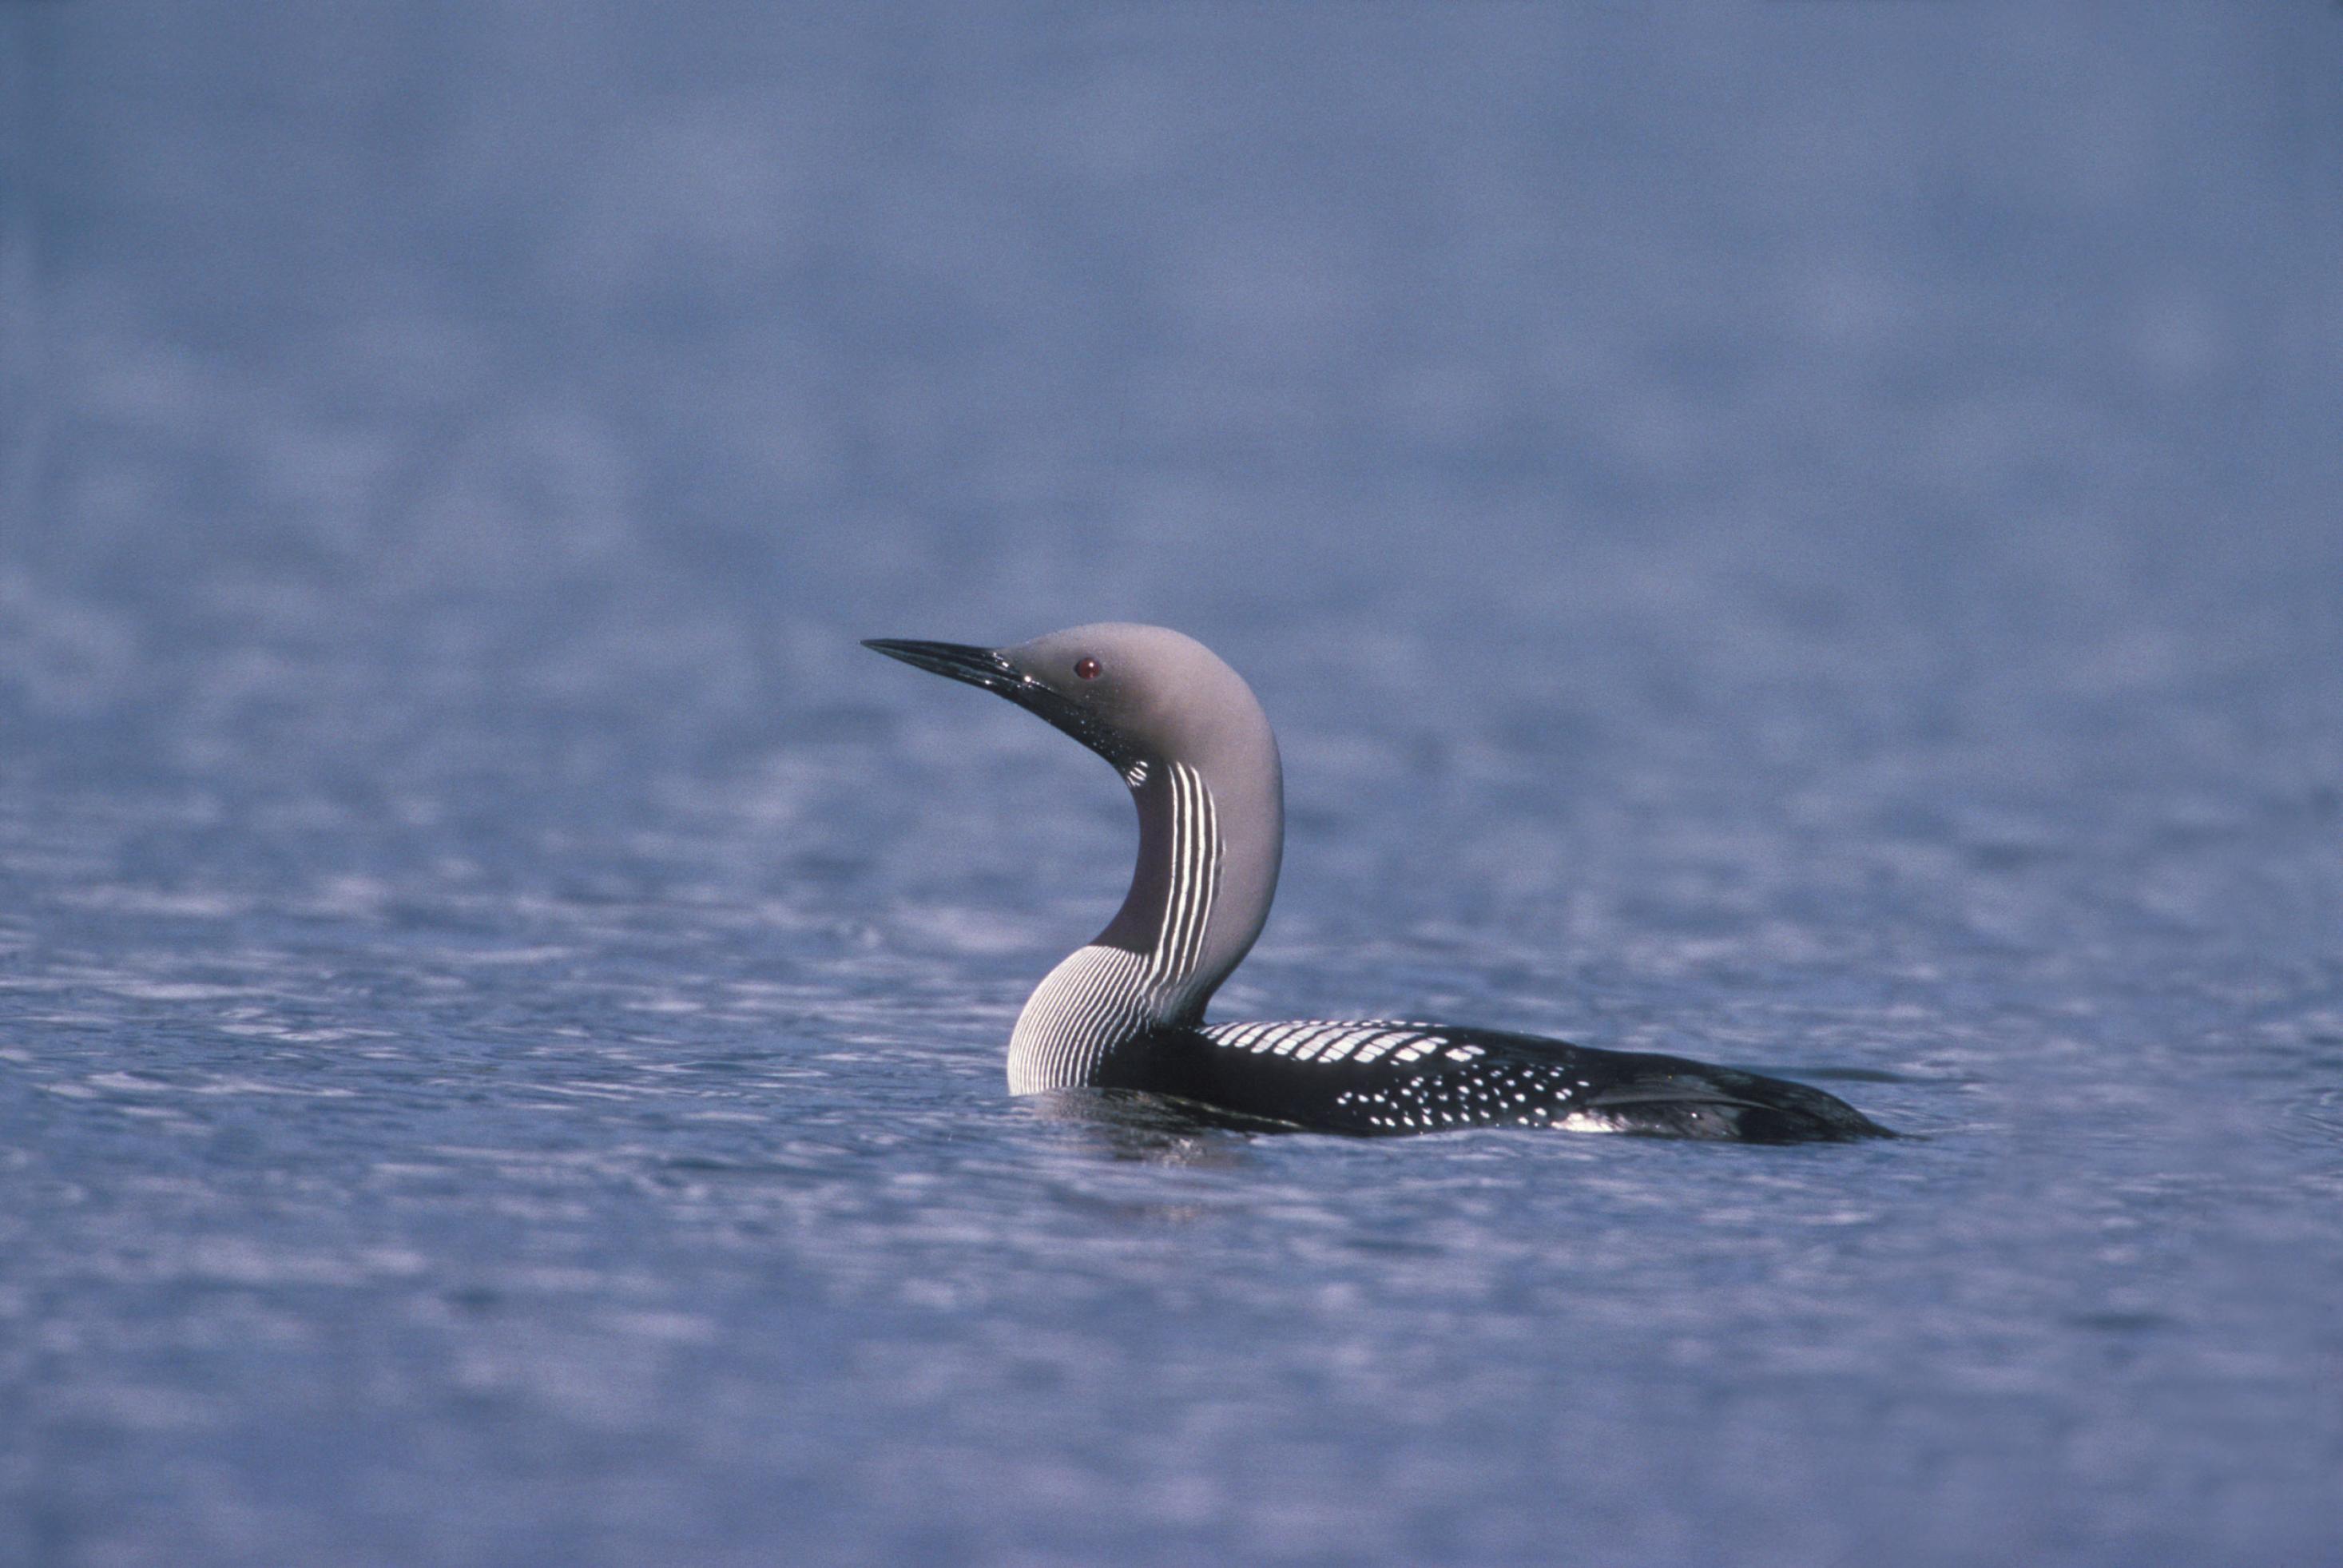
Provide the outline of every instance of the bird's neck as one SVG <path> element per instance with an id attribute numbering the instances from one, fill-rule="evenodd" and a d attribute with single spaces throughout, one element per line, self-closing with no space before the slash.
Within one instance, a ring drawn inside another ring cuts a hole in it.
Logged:
<path id="1" fill-rule="evenodd" d="M 1081 1084 L 1115 1046 L 1157 1028 L 1196 1024 L 1211 995 L 1240 962 L 1260 933 L 1273 898 L 1282 841 L 1282 782 L 1272 743 L 1264 767 L 1213 772 L 1184 762 L 1150 761 L 1127 773 L 1138 809 L 1141 841 L 1131 883 L 1121 908 L 1100 936 L 1061 963 L 1030 998 L 1011 1038 L 1011 1086 L 1017 1092 Z"/>

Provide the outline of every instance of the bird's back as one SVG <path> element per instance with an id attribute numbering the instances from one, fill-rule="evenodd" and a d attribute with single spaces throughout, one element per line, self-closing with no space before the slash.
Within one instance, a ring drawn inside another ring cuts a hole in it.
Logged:
<path id="1" fill-rule="evenodd" d="M 1285 1020 L 1157 1030 L 1110 1050 L 1085 1078 L 1091 1087 L 1143 1090 L 1312 1131 L 1369 1136 L 1405 1134 L 1485 1126 L 1549 1127 L 1754 1142 L 1835 1141 L 1892 1134 L 1834 1096 L 1805 1085 L 1666 1055 L 1595 1050 L 1534 1035 L 1460 1026 L 1393 1020 Z"/>

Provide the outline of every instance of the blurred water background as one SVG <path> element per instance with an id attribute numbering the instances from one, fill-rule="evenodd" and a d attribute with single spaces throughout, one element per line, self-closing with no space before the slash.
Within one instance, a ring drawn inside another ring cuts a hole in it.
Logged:
<path id="1" fill-rule="evenodd" d="M 0 1560 L 14 1563 L 2317 1563 L 2343 1543 L 2343 14 L 2306 0 L 2083 9 L 2039 5 L 790 6 L 0 1 Z M 1437 1015 L 1805 1075 L 1923 1139 L 1864 1149 L 1739 1150 L 1508 1132 L 1381 1143 L 1206 1135 L 1006 1096 L 1002 1047 L 1025 989 L 1111 910 L 1133 837 L 1119 785 L 1043 726 L 859 650 L 874 634 L 1001 642 L 1110 616 L 1180 625 L 1249 675 L 1283 734 L 1292 819 L 1281 906 L 1214 1016 Z"/>

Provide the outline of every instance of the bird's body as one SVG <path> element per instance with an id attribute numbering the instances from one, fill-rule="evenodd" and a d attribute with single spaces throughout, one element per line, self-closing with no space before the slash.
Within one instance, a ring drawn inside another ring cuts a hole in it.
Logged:
<path id="1" fill-rule="evenodd" d="M 1599 1050 L 1530 1035 L 1444 1024 L 1374 1020 L 1204 1023 L 1204 1005 L 1259 936 L 1273 898 L 1282 849 L 1282 772 L 1275 740 L 1258 702 L 1241 677 L 1198 642 L 1165 628 L 1111 623 L 1079 628 L 1000 650 L 930 642 L 874 641 L 867 645 L 915 666 L 997 691 L 1081 740 L 1116 767 L 1138 805 L 1141 846 L 1130 893 L 1108 928 L 1055 968 L 1029 1000 L 1011 1039 L 1009 1084 L 1018 1093 L 1071 1088 L 1125 1089 L 1173 1097 L 1250 1120 L 1332 1132 L 1381 1136 L 1488 1125 L 1540 1126 L 1771 1142 L 1846 1140 L 1886 1132 L 1844 1101 L 1804 1085 L 1669 1056 Z"/>

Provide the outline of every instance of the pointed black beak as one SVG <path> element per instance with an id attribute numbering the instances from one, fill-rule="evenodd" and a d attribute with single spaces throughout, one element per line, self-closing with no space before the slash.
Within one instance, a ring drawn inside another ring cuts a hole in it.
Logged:
<path id="1" fill-rule="evenodd" d="M 1121 772 L 1140 755 L 1114 728 L 1087 706 L 1016 668 L 998 652 L 978 647 L 924 640 L 866 638 L 862 645 L 921 669 L 991 691 L 1040 717 L 1107 759 Z"/>
<path id="2" fill-rule="evenodd" d="M 933 641 L 880 638 L 864 640 L 864 646 L 927 671 L 1009 696 L 1024 683 L 1002 659 L 989 648 Z"/>

